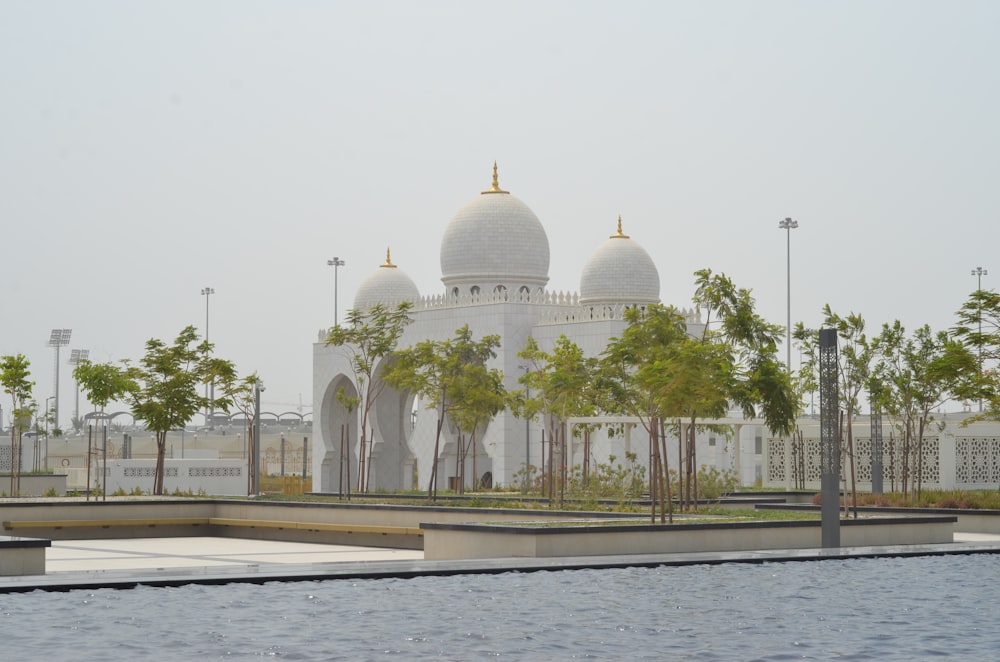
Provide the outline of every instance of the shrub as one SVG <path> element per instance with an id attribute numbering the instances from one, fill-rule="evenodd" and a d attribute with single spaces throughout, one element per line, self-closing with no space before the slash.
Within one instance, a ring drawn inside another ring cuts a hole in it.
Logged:
<path id="1" fill-rule="evenodd" d="M 739 479 L 733 470 L 720 471 L 719 469 L 702 465 L 697 474 L 699 496 L 706 499 L 715 499 L 735 492 L 739 485 Z"/>

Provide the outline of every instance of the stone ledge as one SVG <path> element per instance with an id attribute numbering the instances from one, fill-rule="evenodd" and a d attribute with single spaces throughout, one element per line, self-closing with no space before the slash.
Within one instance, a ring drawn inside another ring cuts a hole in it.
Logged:
<path id="1" fill-rule="evenodd" d="M 821 521 L 804 521 L 614 525 L 546 526 L 536 523 L 525 523 L 521 525 L 423 523 L 425 533 L 424 544 L 425 558 L 431 560 L 519 557 L 540 558 L 578 556 L 623 555 L 786 549 L 821 548 Z M 953 543 L 955 519 L 952 515 L 932 517 L 894 517 L 842 521 L 841 542 L 842 546 L 864 546 Z"/>

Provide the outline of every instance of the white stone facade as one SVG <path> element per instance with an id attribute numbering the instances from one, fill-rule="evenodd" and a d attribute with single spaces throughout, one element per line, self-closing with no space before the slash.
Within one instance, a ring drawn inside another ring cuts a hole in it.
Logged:
<path id="1" fill-rule="evenodd" d="M 441 251 L 443 294 L 418 296 L 414 285 L 411 295 L 413 322 L 406 329 L 399 346 L 405 348 L 425 339 L 446 340 L 467 323 L 476 340 L 488 334 L 499 334 L 502 343 L 489 367 L 503 371 L 506 389 L 516 389 L 524 368 L 517 355 L 532 335 L 544 350 L 551 350 L 560 336 L 565 334 L 591 356 L 601 354 L 610 338 L 620 335 L 626 325 L 622 316 L 627 307 L 657 302 L 660 287 L 658 271 L 648 253 L 620 230 L 599 247 L 585 268 L 580 290 L 590 297 L 548 291 L 549 243 L 541 222 L 523 202 L 499 188 L 495 169 L 493 186 L 461 209 L 444 229 Z M 352 491 L 357 485 L 359 411 L 349 413 L 337 400 L 339 388 L 356 395 L 359 386 L 352 370 L 350 349 L 325 345 L 326 330 L 320 330 L 314 349 L 314 491 L 332 492 L 347 490 L 342 477 L 349 474 Z M 437 415 L 406 394 L 386 389 L 374 404 L 369 423 L 373 440 L 370 490 L 427 488 L 433 465 Z M 539 466 L 543 425 L 537 421 L 526 423 L 505 410 L 492 421 L 476 444 L 476 480 L 511 485 L 527 463 Z M 354 308 L 366 308 L 377 302 L 395 306 L 409 287 L 401 270 L 379 268 L 359 291 Z M 446 425 L 438 458 L 439 486 L 446 487 L 456 474 L 456 434 Z M 623 442 L 598 432 L 592 440 L 594 462 L 604 462 Z M 465 470 L 469 487 L 473 484 L 472 452 Z M 637 450 L 643 464 L 649 457 L 644 445 Z M 347 454 L 342 453 L 341 434 L 347 434 Z M 692 323 L 699 322 L 695 311 L 688 312 Z"/>

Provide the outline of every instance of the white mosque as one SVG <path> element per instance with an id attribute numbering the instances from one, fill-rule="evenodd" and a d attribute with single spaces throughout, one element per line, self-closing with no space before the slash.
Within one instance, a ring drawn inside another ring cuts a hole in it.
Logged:
<path id="1" fill-rule="evenodd" d="M 561 334 L 573 340 L 588 355 L 598 355 L 626 326 L 622 314 L 627 307 L 659 302 L 660 282 L 656 266 L 645 248 L 625 234 L 619 217 L 617 231 L 599 245 L 582 269 L 579 294 L 549 292 L 549 243 L 543 224 L 525 203 L 500 187 L 495 164 L 492 185 L 459 210 L 444 229 L 440 254 L 442 293 L 423 297 L 411 278 L 386 255 L 386 260 L 359 287 L 352 307 L 363 310 L 379 302 L 392 307 L 403 301 L 413 302 L 412 321 L 398 345 L 405 348 L 425 339 L 444 340 L 453 337 L 456 330 L 467 323 L 475 339 L 496 333 L 502 341 L 491 367 L 502 370 L 506 388 L 516 389 L 524 369 L 517 355 L 532 335 L 543 350 L 551 350 Z M 426 488 L 431 476 L 437 413 L 425 410 L 411 395 L 386 389 L 373 406 L 370 421 L 373 437 L 370 489 Z M 341 492 L 343 462 L 357 468 L 358 412 L 348 413 L 335 396 L 342 386 L 349 395 L 358 391 L 347 350 L 325 344 L 326 330 L 321 330 L 314 348 L 314 491 Z M 519 420 L 506 410 L 495 418 L 477 442 L 477 482 L 510 485 L 526 464 L 541 465 L 542 423 Z M 444 478 L 457 476 L 457 439 L 453 433 L 440 445 L 439 485 L 449 485 Z M 610 453 L 621 459 L 632 440 L 627 436 L 592 443 L 596 461 L 606 461 Z M 350 457 L 342 458 L 341 429 L 349 422 L 352 437 Z M 635 450 L 640 457 L 646 455 L 645 442 L 638 436 Z M 573 443 L 573 460 L 581 461 L 582 444 Z M 351 488 L 356 487 L 356 469 L 351 477 Z M 465 473 L 471 485 L 470 464 Z"/>
<path id="2" fill-rule="evenodd" d="M 516 389 L 524 368 L 517 355 L 531 335 L 543 350 L 551 350 L 563 334 L 590 356 L 599 355 L 625 328 L 624 309 L 659 302 L 660 282 L 656 266 L 644 248 L 624 233 L 620 218 L 616 232 L 602 242 L 583 266 L 578 295 L 548 291 L 549 245 L 544 226 L 526 204 L 500 187 L 495 164 L 492 185 L 459 210 L 448 224 L 442 236 L 440 258 L 443 293 L 422 296 L 413 280 L 387 258 L 359 287 L 352 308 L 364 310 L 379 302 L 391 308 L 406 300 L 413 304 L 412 319 L 399 344 L 402 349 L 423 340 L 446 340 L 467 323 L 475 339 L 491 334 L 499 334 L 502 343 L 489 367 L 502 370 L 506 389 Z M 731 425 L 732 437 L 722 438 L 707 432 L 698 434 L 698 463 L 736 473 L 740 484 L 791 488 L 804 478 L 807 489 L 820 488 L 820 448 L 817 416 L 809 414 L 798 421 L 806 445 L 797 454 L 789 439 L 771 437 L 762 424 L 734 415 L 719 422 Z M 346 348 L 326 345 L 327 329 L 323 329 L 314 345 L 313 491 L 333 493 L 357 489 L 359 411 L 349 413 L 336 398 L 339 388 L 354 396 L 359 390 Z M 385 389 L 372 408 L 369 422 L 373 444 L 369 486 L 371 490 L 427 489 L 433 465 L 437 416 L 411 394 Z M 938 415 L 942 428 L 926 440 L 921 472 L 926 488 L 971 489 L 995 488 L 1000 479 L 1000 423 L 974 423 L 967 428 L 961 424 L 968 413 Z M 543 465 L 543 422 L 520 420 L 504 410 L 477 437 L 476 484 L 518 485 L 518 475 L 526 465 Z M 632 452 L 648 467 L 648 440 L 636 421 L 623 417 L 604 417 L 625 433 L 610 436 L 603 430 L 592 434 L 588 446 L 592 466 Z M 469 459 L 463 472 L 458 471 L 457 434 L 445 425 L 438 458 L 439 486 L 450 486 L 464 472 L 467 487 L 474 485 Z M 859 490 L 871 487 L 870 426 L 865 416 L 854 422 Z M 582 465 L 585 445 L 580 438 L 568 438 L 567 466 Z M 701 323 L 696 310 L 688 310 L 689 329 Z M 885 486 L 890 487 L 893 462 L 886 457 Z M 340 439 L 346 424 L 351 438 Z M 670 454 L 670 466 L 676 467 L 676 454 Z"/>

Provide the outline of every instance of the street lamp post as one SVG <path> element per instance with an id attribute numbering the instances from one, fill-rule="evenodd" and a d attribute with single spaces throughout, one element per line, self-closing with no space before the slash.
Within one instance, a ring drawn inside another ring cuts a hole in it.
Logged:
<path id="1" fill-rule="evenodd" d="M 335 322 L 334 326 L 338 326 L 338 270 L 340 266 L 345 266 L 346 262 L 338 257 L 335 257 L 327 261 L 328 266 L 333 266 L 335 271 Z"/>
<path id="2" fill-rule="evenodd" d="M 73 349 L 68 363 L 75 366 L 79 364 L 80 362 L 89 360 L 89 349 Z M 74 424 L 79 423 L 79 383 L 74 376 L 75 384 L 75 396 L 74 419 Z"/>
<path id="3" fill-rule="evenodd" d="M 48 345 L 55 349 L 55 391 L 54 428 L 59 429 L 59 348 L 69 344 L 72 331 L 71 329 L 52 329 Z"/>
<path id="4" fill-rule="evenodd" d="M 254 400 L 255 404 L 254 417 L 254 431 L 255 457 L 256 469 L 254 473 L 254 495 L 261 496 L 261 483 L 262 461 L 263 454 L 262 449 L 260 412 L 260 395 L 265 389 L 262 380 L 257 379 L 254 384 Z"/>
<path id="5" fill-rule="evenodd" d="M 982 305 L 981 300 L 978 309 L 978 361 L 980 376 L 982 376 Z M 981 280 L 983 275 L 988 275 L 988 271 L 980 266 L 975 267 L 970 274 L 977 277 L 977 293 L 981 291 Z M 983 407 L 982 398 L 979 401 L 979 411 L 983 412 Z"/>
<path id="6" fill-rule="evenodd" d="M 214 415 L 214 379 L 211 384 L 211 397 L 209 390 L 209 382 L 205 386 L 205 397 L 208 401 L 205 412 L 205 426 L 210 428 L 212 424 L 209 416 Z M 205 296 L 206 304 L 206 309 L 205 342 L 209 341 L 209 306 L 210 296 L 216 292 L 213 287 L 205 287 L 201 289 L 201 295 Z"/>
<path id="7" fill-rule="evenodd" d="M 791 229 L 798 228 L 798 222 L 790 218 L 786 218 L 779 222 L 779 228 L 786 230 L 787 239 L 786 244 L 786 260 L 787 282 L 787 316 L 786 335 L 787 357 L 787 370 L 791 374 L 791 294 L 790 245 L 790 237 Z"/>
<path id="8" fill-rule="evenodd" d="M 48 447 L 49 431 L 49 413 L 50 415 L 49 401 L 55 399 L 55 396 L 50 396 L 45 400 L 46 424 L 44 456 L 45 454 L 43 468 L 47 473 L 48 467 L 48 453 L 49 445 Z"/>

